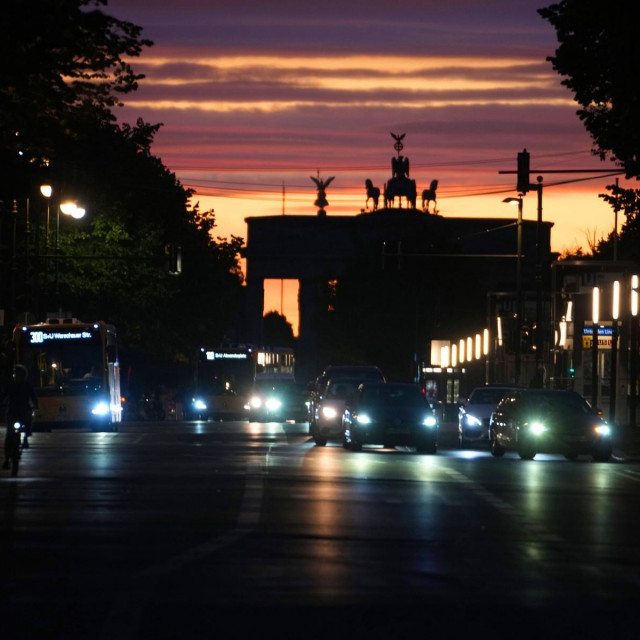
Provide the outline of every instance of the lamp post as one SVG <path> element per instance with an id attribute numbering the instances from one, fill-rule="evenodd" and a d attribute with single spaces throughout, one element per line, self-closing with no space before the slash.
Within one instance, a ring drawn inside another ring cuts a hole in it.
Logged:
<path id="1" fill-rule="evenodd" d="M 40 281 L 45 298 L 49 280 L 48 273 L 50 246 L 50 215 L 51 199 L 53 192 L 52 186 L 47 184 L 40 185 L 40 192 L 47 202 L 46 215 L 46 220 L 44 246 L 44 257 L 42 278 Z"/>
<path id="2" fill-rule="evenodd" d="M 59 251 L 60 247 L 59 243 L 60 231 L 60 212 L 75 219 L 80 219 L 84 216 L 86 212 L 84 208 L 78 206 L 76 202 L 72 201 L 64 201 L 57 207 L 56 214 L 56 227 L 55 250 L 55 298 L 56 306 L 59 306 L 59 269 L 58 265 L 59 261 Z"/>
<path id="3" fill-rule="evenodd" d="M 600 292 L 597 286 L 593 287 L 592 304 L 592 391 L 591 395 L 592 403 L 592 407 L 596 410 L 598 399 L 598 333 L 600 296 L 599 295 Z"/>
<path id="4" fill-rule="evenodd" d="M 636 425 L 637 391 L 638 363 L 638 321 L 639 299 L 639 280 L 638 275 L 633 275 L 631 279 L 631 293 L 630 298 L 631 322 L 630 341 L 631 345 L 630 360 L 630 425 L 633 429 Z"/>
<path id="5" fill-rule="evenodd" d="M 517 233 L 516 268 L 516 338 L 515 361 L 514 384 L 518 385 L 520 381 L 521 369 L 521 338 L 522 316 L 522 284 L 521 280 L 522 252 L 522 231 L 523 209 L 523 196 L 505 198 L 502 202 L 510 204 L 517 204 L 518 208 Z"/>
<path id="6" fill-rule="evenodd" d="M 612 335 L 611 358 L 610 383 L 610 398 L 609 421 L 612 425 L 615 424 L 616 411 L 617 381 L 617 353 L 618 331 L 618 322 L 620 306 L 620 281 L 613 281 L 612 298 Z"/>
<path id="7" fill-rule="evenodd" d="M 44 184 L 40 186 L 40 192 L 47 200 L 46 226 L 45 245 L 45 254 L 48 253 L 49 244 L 50 222 L 50 201 L 53 191 L 52 185 Z"/>

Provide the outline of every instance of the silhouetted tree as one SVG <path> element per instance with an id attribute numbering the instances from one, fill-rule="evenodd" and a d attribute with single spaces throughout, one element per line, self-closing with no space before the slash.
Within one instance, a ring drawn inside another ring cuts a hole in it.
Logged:
<path id="1" fill-rule="evenodd" d="M 638 117 L 640 106 L 640 85 L 636 79 L 640 62 L 640 40 L 637 35 L 637 25 L 631 16 L 631 4 L 623 2 L 604 3 L 599 0 L 563 0 L 558 3 L 539 10 L 539 14 L 556 29 L 559 45 L 554 55 L 548 58 L 557 72 L 564 77 L 562 84 L 572 90 L 576 101 L 580 106 L 577 113 L 594 141 L 594 152 L 603 159 L 608 158 L 625 171 L 627 178 L 640 178 L 640 121 Z M 619 257 L 638 260 L 638 247 L 640 243 L 640 231 L 638 223 L 639 202 L 637 190 L 627 190 L 612 186 L 608 188 L 612 194 L 601 196 L 614 207 L 619 207 L 627 219 L 619 239 Z M 596 253 L 610 251 L 611 238 L 600 243 Z"/>
<path id="2" fill-rule="evenodd" d="M 0 206 L 0 245 L 6 252 L 0 258 L 2 277 L 9 267 L 7 241 L 12 202 L 17 201 L 19 255 L 26 253 L 25 211 L 30 200 L 32 230 L 30 244 L 44 250 L 44 204 L 37 187 L 44 183 L 53 184 L 57 198 L 73 194 L 87 208 L 88 216 L 72 225 L 62 219 L 59 260 L 59 297 L 55 295 L 52 274 L 19 273 L 17 310 L 30 310 L 35 298 L 33 281 L 46 292 L 46 301 L 40 300 L 43 312 L 59 305 L 85 319 L 100 318 L 116 323 L 125 347 L 183 363 L 195 352 L 195 344 L 219 342 L 240 306 L 242 276 L 238 259 L 242 238 L 215 238 L 215 216 L 189 204 L 192 195 L 150 150 L 160 125 L 138 120 L 135 125 L 117 124 L 113 109 L 120 104 L 121 97 L 136 89 L 142 75 L 134 73 L 130 61 L 152 42 L 141 38 L 142 28 L 103 13 L 106 0 L 7 0 L 0 9 L 5 27 L 0 45 Z M 164 247 L 170 243 L 181 245 L 182 274 L 169 275 Z M 0 277 L 0 307 L 7 297 L 7 278 Z"/>
<path id="3" fill-rule="evenodd" d="M 265 314 L 263 320 L 263 333 L 265 345 L 277 346 L 294 347 L 295 341 L 292 325 L 286 319 L 286 317 L 281 315 L 278 312 L 272 311 Z"/>
<path id="4" fill-rule="evenodd" d="M 640 41 L 637 36 L 637 25 L 630 15 L 630 4 L 622 2 L 603 3 L 599 0 L 563 0 L 539 11 L 540 15 L 552 24 L 556 31 L 559 44 L 554 56 L 548 58 L 557 72 L 566 78 L 561 83 L 572 90 L 576 101 L 582 107 L 576 112 L 595 142 L 596 150 L 603 158 L 610 156 L 611 160 L 623 167 L 628 177 L 638 177 L 640 173 L 640 127 L 637 116 L 640 103 L 640 86 L 637 81 L 637 73 L 640 63 Z"/>
<path id="5" fill-rule="evenodd" d="M 105 0 L 5 0 L 0 11 L 5 28 L 0 41 L 0 148 L 4 154 L 2 160 L 17 178 L 24 178 L 56 157 L 61 140 L 75 135 L 79 124 L 86 119 L 115 122 L 111 109 L 120 103 L 120 96 L 135 90 L 142 75 L 135 74 L 129 61 L 152 42 L 141 38 L 141 27 L 117 19 L 102 12 L 99 8 L 107 5 Z M 11 195 L 15 198 L 15 183 Z"/>

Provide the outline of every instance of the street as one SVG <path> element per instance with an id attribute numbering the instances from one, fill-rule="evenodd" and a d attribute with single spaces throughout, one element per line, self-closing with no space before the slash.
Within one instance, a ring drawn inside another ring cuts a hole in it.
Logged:
<path id="1" fill-rule="evenodd" d="M 437 455 L 418 455 L 409 449 L 366 448 L 360 453 L 345 451 L 339 442 L 315 448 L 305 424 L 166 422 L 123 423 L 118 434 L 65 430 L 34 434 L 31 448 L 24 452 L 18 477 L 0 476 L 0 519 L 3 552 L 0 583 L 3 620 L 27 637 L 83 638 L 264 637 L 407 637 L 432 632 L 448 637 L 507 632 L 529 637 L 629 637 L 635 628 L 640 585 L 640 464 L 633 462 L 594 463 L 584 457 L 572 463 L 557 455 L 539 455 L 531 462 L 510 454 L 495 460 L 487 450 L 458 450 L 450 434 L 443 434 Z"/>

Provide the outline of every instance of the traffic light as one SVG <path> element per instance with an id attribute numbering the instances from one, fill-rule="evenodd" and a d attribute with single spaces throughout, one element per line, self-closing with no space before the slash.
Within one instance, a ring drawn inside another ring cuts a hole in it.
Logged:
<path id="1" fill-rule="evenodd" d="M 517 154 L 517 183 L 516 188 L 519 193 L 524 193 L 528 192 L 530 184 L 530 179 L 529 175 L 530 171 L 530 155 L 525 149 Z"/>
<path id="2" fill-rule="evenodd" d="M 530 327 L 526 325 L 522 325 L 520 328 L 520 341 L 521 353 L 530 353 L 534 350 L 533 331 Z"/>
<path id="3" fill-rule="evenodd" d="M 575 378 L 575 369 L 572 365 L 569 369 L 569 376 L 571 380 L 574 380 Z"/>

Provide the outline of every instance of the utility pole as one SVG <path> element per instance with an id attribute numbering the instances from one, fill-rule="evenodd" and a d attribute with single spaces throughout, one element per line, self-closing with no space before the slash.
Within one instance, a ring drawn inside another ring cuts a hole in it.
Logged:
<path id="1" fill-rule="evenodd" d="M 529 191 L 537 191 L 536 258 L 535 270 L 536 296 L 536 329 L 535 336 L 536 358 L 536 369 L 540 366 L 542 359 L 542 352 L 544 348 L 544 338 L 547 331 L 543 332 L 542 327 L 547 326 L 547 322 L 543 322 L 543 266 L 541 238 L 542 230 L 542 213 L 543 175 L 537 175 L 536 183 L 532 184 L 530 180 L 530 173 L 545 174 L 584 173 L 603 174 L 603 177 L 617 175 L 625 173 L 621 171 L 614 172 L 591 169 L 568 169 L 564 170 L 546 169 L 530 170 L 530 155 L 526 148 L 517 154 L 517 170 L 501 170 L 498 174 L 517 174 L 516 189 L 522 198 Z"/>

